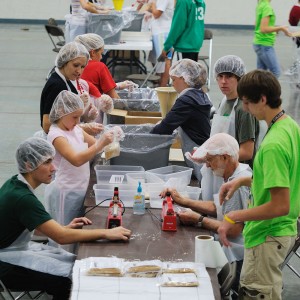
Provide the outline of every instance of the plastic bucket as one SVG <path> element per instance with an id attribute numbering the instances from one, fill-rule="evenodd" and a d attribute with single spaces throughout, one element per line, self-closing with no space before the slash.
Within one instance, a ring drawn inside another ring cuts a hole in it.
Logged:
<path id="1" fill-rule="evenodd" d="M 177 98 L 177 94 L 176 90 L 172 87 L 157 87 L 159 88 L 155 88 L 155 90 L 157 93 L 158 98 L 160 103 L 160 108 L 162 116 L 163 119 L 166 115 L 171 109 L 175 102 Z"/>
<path id="2" fill-rule="evenodd" d="M 117 11 L 121 11 L 123 6 L 124 0 L 113 0 L 114 9 Z"/>

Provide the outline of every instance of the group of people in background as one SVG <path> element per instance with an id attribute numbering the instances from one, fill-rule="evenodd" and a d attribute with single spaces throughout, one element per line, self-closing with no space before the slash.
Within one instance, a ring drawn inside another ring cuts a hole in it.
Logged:
<path id="1" fill-rule="evenodd" d="M 297 234 L 297 221 L 300 214 L 300 191 L 298 187 L 300 180 L 300 127 L 282 108 L 281 89 L 278 80 L 280 69 L 273 46 L 278 32 L 291 36 L 288 26 L 275 26 L 275 15 L 269 0 L 259 0 L 256 9 L 256 20 L 253 46 L 257 56 L 257 70 L 246 73 L 246 68 L 242 59 L 235 55 L 226 55 L 218 59 L 214 66 L 215 79 L 224 97 L 211 121 L 212 103 L 203 88 L 207 80 L 207 69 L 197 60 L 204 36 L 205 1 L 178 0 L 174 3 L 168 0 L 157 0 L 146 8 L 154 16 L 150 26 L 153 36 L 153 54 L 156 59 L 161 55 L 166 61 L 156 69 L 161 75 L 161 85 L 167 85 L 170 77 L 179 96 L 174 105 L 163 120 L 152 129 L 152 134 L 170 134 L 178 128 L 187 165 L 192 167 L 202 188 L 202 201 L 195 201 L 181 195 L 174 189 L 165 189 L 160 193 L 163 198 L 169 191 L 174 202 L 184 207 L 177 215 L 183 225 L 202 227 L 215 232 L 215 238 L 221 242 L 229 262 L 236 261 L 238 265 L 233 299 L 264 299 L 281 299 L 282 283 L 281 265 L 294 242 Z M 69 252 L 58 246 L 73 244 L 77 242 L 104 239 L 129 241 L 131 230 L 124 228 L 86 230 L 81 228 L 92 223 L 84 216 L 83 201 L 88 185 L 90 173 L 89 162 L 108 145 L 114 141 L 116 133 L 121 135 L 120 129 L 106 130 L 103 124 L 104 113 L 109 112 L 113 106 L 112 98 L 118 98 L 117 89 L 131 89 L 135 84 L 129 81 L 115 82 L 108 69 L 101 60 L 104 49 L 104 40 L 97 34 L 84 32 L 84 12 L 99 13 L 104 7 L 82 0 L 74 0 L 71 4 L 73 17 L 66 22 L 72 40 L 62 47 L 55 60 L 55 69 L 42 90 L 40 104 L 40 120 L 44 138 L 34 137 L 20 143 L 16 153 L 19 174 L 12 177 L 0 188 L 0 223 L 3 228 L 9 226 L 10 231 L 0 232 L 0 279 L 10 288 L 18 287 L 20 282 L 29 289 L 43 290 L 52 295 L 54 300 L 68 299 L 71 287 L 71 273 L 74 260 L 73 247 L 65 247 Z M 51 238 L 49 245 L 38 246 L 30 241 L 34 229 Z M 46 183 L 44 207 L 34 194 L 34 190 L 42 183 Z M 171 65 L 172 58 L 167 55 L 175 52 L 182 53 L 182 58 Z"/>

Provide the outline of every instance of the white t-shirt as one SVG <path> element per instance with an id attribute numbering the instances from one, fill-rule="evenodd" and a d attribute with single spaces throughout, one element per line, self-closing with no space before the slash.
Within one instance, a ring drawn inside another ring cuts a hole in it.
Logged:
<path id="1" fill-rule="evenodd" d="M 161 11 L 163 12 L 161 16 L 157 19 L 153 18 L 152 23 L 151 21 L 150 27 L 152 34 L 156 34 L 170 31 L 171 24 L 174 11 L 174 0 L 157 0 L 156 5 L 156 9 Z"/>

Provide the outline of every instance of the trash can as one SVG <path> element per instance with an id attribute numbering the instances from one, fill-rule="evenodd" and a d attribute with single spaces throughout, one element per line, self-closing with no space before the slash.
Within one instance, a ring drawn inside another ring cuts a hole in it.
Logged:
<path id="1" fill-rule="evenodd" d="M 169 154 L 170 148 L 175 139 L 177 134 L 175 133 L 171 135 L 163 135 L 151 134 L 150 132 L 154 125 L 147 124 L 143 125 L 120 125 L 125 134 L 124 140 L 120 142 L 121 151 L 120 156 L 110 159 L 110 165 L 131 165 L 142 166 L 146 170 L 167 166 L 169 161 Z"/>

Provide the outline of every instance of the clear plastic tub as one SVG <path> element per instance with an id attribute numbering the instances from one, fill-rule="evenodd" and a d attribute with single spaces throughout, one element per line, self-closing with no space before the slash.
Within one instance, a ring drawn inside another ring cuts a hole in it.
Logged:
<path id="1" fill-rule="evenodd" d="M 135 173 L 140 173 L 138 172 L 144 173 L 145 169 L 141 166 L 116 165 L 96 165 L 94 168 L 96 173 L 97 179 L 97 183 L 100 184 L 120 184 L 127 183 L 127 179 L 125 175 L 132 172 Z"/>
<path id="2" fill-rule="evenodd" d="M 191 168 L 180 166 L 175 165 L 171 165 L 171 166 L 162 167 L 148 170 L 149 173 L 152 173 L 159 177 L 166 182 L 171 178 L 175 178 L 179 180 L 180 185 L 186 185 L 186 186 L 190 184 L 191 177 L 193 169 Z"/>
<path id="3" fill-rule="evenodd" d="M 138 182 L 145 183 L 157 183 L 164 184 L 164 181 L 160 178 L 154 174 L 146 172 L 140 172 L 136 173 L 128 173 L 127 172 L 126 177 L 128 184 L 138 184 Z"/>
<path id="4" fill-rule="evenodd" d="M 133 203 L 134 197 L 137 192 L 137 186 L 135 185 L 121 184 L 115 185 L 109 184 L 94 184 L 93 188 L 95 195 L 96 205 L 98 204 L 102 201 L 106 199 L 112 199 L 114 192 L 114 187 L 117 186 L 119 189 L 119 197 L 120 199 L 123 203 L 125 207 L 133 207 Z M 99 206 L 108 207 L 110 203 L 110 200 L 108 200 L 104 202 Z"/>

